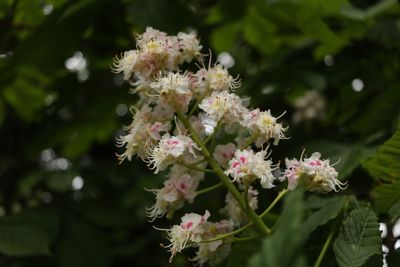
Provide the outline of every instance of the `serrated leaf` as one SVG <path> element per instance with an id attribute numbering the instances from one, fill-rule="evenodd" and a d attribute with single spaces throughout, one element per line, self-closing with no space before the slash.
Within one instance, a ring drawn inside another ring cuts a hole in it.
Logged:
<path id="1" fill-rule="evenodd" d="M 18 75 L 14 82 L 4 88 L 4 100 L 13 107 L 22 118 L 27 121 L 32 121 L 38 114 L 40 110 L 44 107 L 45 103 L 45 98 L 47 93 L 43 86 L 50 84 L 50 80 L 42 73 L 33 68 L 26 67 L 22 67 L 19 71 Z"/>
<path id="2" fill-rule="evenodd" d="M 323 207 L 309 216 L 307 220 L 303 223 L 302 228 L 302 232 L 301 236 L 305 239 L 307 238 L 309 234 L 313 232 L 317 227 L 326 223 L 336 217 L 342 209 L 344 205 L 345 201 L 344 197 L 334 197 L 325 203 Z"/>
<path id="3" fill-rule="evenodd" d="M 22 256 L 45 255 L 50 255 L 49 245 L 50 240 L 46 232 L 40 228 L 33 225 L 23 224 L 16 224 L 0 223 L 0 252 L 6 255 L 11 256 Z"/>
<path id="4" fill-rule="evenodd" d="M 382 185 L 378 187 L 374 190 L 373 195 L 375 199 L 375 203 L 374 207 L 377 212 L 380 213 L 386 213 L 390 208 L 393 205 L 398 201 L 400 200 L 400 180 L 397 181 L 391 184 Z"/>
<path id="5" fill-rule="evenodd" d="M 279 267 L 284 266 L 288 267 L 297 266 L 301 266 L 301 261 L 299 252 L 302 242 L 302 238 L 300 232 L 304 206 L 302 198 L 302 194 L 298 191 L 294 191 L 289 194 L 285 202 L 283 211 L 276 228 L 271 235 L 265 238 L 262 243 L 260 252 L 254 255 L 251 259 L 248 266 L 255 267 L 267 266 L 270 267 Z"/>
<path id="6" fill-rule="evenodd" d="M 364 161 L 362 165 L 370 174 L 374 178 L 389 182 L 392 182 L 400 177 L 400 130 L 398 129 L 389 140 L 384 143 L 373 156 Z"/>
<path id="7" fill-rule="evenodd" d="M 373 255 L 381 255 L 381 242 L 379 228 L 376 215 L 374 213 L 370 208 L 363 208 L 361 209 L 353 210 L 343 223 L 338 237 L 335 241 L 333 247 L 337 263 L 342 267 L 356 267 L 361 266 L 366 263 L 369 258 Z"/>

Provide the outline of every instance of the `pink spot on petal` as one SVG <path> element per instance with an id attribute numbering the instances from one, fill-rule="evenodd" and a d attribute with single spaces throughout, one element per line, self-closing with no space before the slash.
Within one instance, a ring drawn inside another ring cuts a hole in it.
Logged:
<path id="1" fill-rule="evenodd" d="M 187 223 L 182 225 L 183 228 L 185 229 L 189 229 L 193 226 L 193 222 L 187 222 Z"/>
<path id="2" fill-rule="evenodd" d="M 235 168 L 241 165 L 239 162 L 234 162 L 232 165 L 233 168 Z"/>

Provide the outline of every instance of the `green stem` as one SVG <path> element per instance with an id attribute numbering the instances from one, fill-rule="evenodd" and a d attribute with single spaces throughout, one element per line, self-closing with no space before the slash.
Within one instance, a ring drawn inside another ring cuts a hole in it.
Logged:
<path id="1" fill-rule="evenodd" d="M 243 231 L 252 225 L 252 223 L 250 223 L 246 225 L 231 232 L 224 234 L 217 235 L 216 237 L 200 241 L 202 243 L 206 243 L 215 241 L 224 239 L 230 237 Z"/>
<path id="2" fill-rule="evenodd" d="M 201 101 L 203 99 L 197 98 L 193 106 L 188 115 L 188 117 L 191 117 L 193 114 L 197 109 L 198 105 Z"/>
<path id="3" fill-rule="evenodd" d="M 244 195 L 244 199 L 246 207 L 246 209 L 250 209 L 249 203 L 248 200 L 248 193 L 250 184 L 248 183 L 245 184 L 245 189 L 243 193 Z"/>
<path id="4" fill-rule="evenodd" d="M 201 241 L 202 242 L 211 242 L 227 238 L 228 237 L 232 236 L 241 232 L 248 228 L 254 224 L 252 220 L 251 222 L 250 222 L 244 226 L 236 230 L 229 233 L 219 235 L 214 238 L 209 239 Z M 260 218 L 268 214 L 268 213 L 278 202 L 288 191 L 287 189 L 283 189 L 274 200 L 268 207 L 259 217 Z M 234 237 L 234 240 L 240 241 L 242 240 L 237 240 L 242 238 L 240 238 Z M 246 236 L 242 241 L 245 241 Z M 260 235 L 257 235 L 257 237 L 260 237 Z"/>
<path id="5" fill-rule="evenodd" d="M 217 183 L 219 184 L 216 184 L 212 186 L 196 191 L 196 195 L 198 195 L 206 193 L 211 191 L 222 186 L 224 184 L 220 183 Z"/>
<path id="6" fill-rule="evenodd" d="M 214 139 L 215 132 L 215 130 L 211 135 L 206 138 L 204 142 L 205 146 L 213 137 Z"/>
<path id="7" fill-rule="evenodd" d="M 318 267 L 320 266 L 325 254 L 332 239 L 335 232 L 335 230 L 332 230 L 328 236 L 319 255 L 313 267 Z"/>
<path id="8" fill-rule="evenodd" d="M 205 157 L 204 159 L 198 161 L 190 165 L 194 165 L 195 166 L 206 161 Z"/>
<path id="9" fill-rule="evenodd" d="M 259 134 L 259 130 L 256 131 L 250 136 L 245 145 L 243 148 L 244 149 L 246 149 L 248 147 L 258 138 Z"/>
<path id="10" fill-rule="evenodd" d="M 260 216 L 261 218 L 265 216 L 278 202 L 288 191 L 289 190 L 286 189 L 282 190 L 269 206 L 267 208 Z"/>
<path id="11" fill-rule="evenodd" d="M 193 140 L 201 149 L 202 153 L 212 168 L 218 176 L 223 184 L 228 190 L 236 200 L 242 209 L 246 214 L 250 220 L 254 223 L 255 227 L 264 235 L 268 235 L 270 233 L 270 229 L 266 226 L 260 217 L 251 209 L 247 210 L 243 199 L 240 193 L 235 186 L 230 180 L 230 179 L 219 166 L 217 162 L 212 158 L 209 152 L 206 147 L 202 141 L 197 135 L 191 126 L 187 118 L 181 113 L 177 112 L 178 117 L 184 125 L 190 132 Z"/>
<path id="12" fill-rule="evenodd" d="M 220 121 L 219 121 L 214 129 L 213 133 L 204 140 L 204 145 L 208 145 L 207 144 L 210 140 L 214 140 L 216 135 L 219 130 L 220 126 Z"/>
<path id="13" fill-rule="evenodd" d="M 240 242 L 247 241 L 259 238 L 260 237 L 262 236 L 260 235 L 251 235 L 253 236 L 243 237 L 235 237 L 233 238 L 235 242 L 236 241 Z"/>
<path id="14" fill-rule="evenodd" d="M 181 165 L 190 169 L 191 169 L 204 172 L 209 173 L 214 173 L 214 170 L 210 169 L 203 168 L 193 165 L 187 164 L 183 162 L 177 162 L 177 164 Z"/>

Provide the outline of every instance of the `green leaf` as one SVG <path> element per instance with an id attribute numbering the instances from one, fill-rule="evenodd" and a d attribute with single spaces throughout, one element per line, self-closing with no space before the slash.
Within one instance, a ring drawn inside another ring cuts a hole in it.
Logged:
<path id="1" fill-rule="evenodd" d="M 374 213 L 370 208 L 363 208 L 361 209 L 353 210 L 348 217 L 343 223 L 338 237 L 334 243 L 334 251 L 337 262 L 341 267 L 354 267 L 361 266 L 374 254 L 381 255 L 381 242 L 379 228 L 376 215 Z"/>
<path id="2" fill-rule="evenodd" d="M 60 267 L 68 267 L 73 266 L 77 267 L 96 266 L 101 267 L 109 266 L 110 256 L 111 251 L 107 244 L 103 234 L 89 224 L 77 217 L 71 214 L 65 213 L 64 216 L 64 225 L 63 232 L 57 245 L 56 252 L 57 256 L 60 261 Z"/>
<path id="3" fill-rule="evenodd" d="M 398 92 L 398 87 L 397 83 L 389 83 L 383 91 L 374 96 L 367 102 L 363 106 L 357 107 L 356 112 L 358 114 L 362 114 L 362 116 L 358 116 L 354 117 L 351 121 L 350 130 L 360 135 L 368 135 L 382 130 L 392 126 L 394 118 L 399 118 L 394 114 L 398 114 L 399 110 Z M 365 79 L 366 82 L 371 83 L 371 81 Z M 374 124 L 369 122 L 374 121 Z"/>
<path id="4" fill-rule="evenodd" d="M 344 205 L 345 201 L 345 197 L 334 197 L 328 200 L 323 207 L 317 211 L 311 214 L 303 224 L 301 228 L 303 233 L 300 235 L 306 239 L 310 233 L 312 233 L 317 227 L 326 223 L 336 217 L 342 209 Z"/>
<path id="5" fill-rule="evenodd" d="M 375 203 L 374 207 L 377 212 L 380 213 L 386 213 L 396 202 L 400 200 L 400 180 L 398 180 L 391 184 L 383 185 L 378 187 L 374 190 L 373 195 L 375 199 Z"/>
<path id="6" fill-rule="evenodd" d="M 392 205 L 388 212 L 389 216 L 390 217 L 392 222 L 396 221 L 399 217 L 400 219 L 400 201 L 397 201 L 396 203 Z"/>
<path id="7" fill-rule="evenodd" d="M 256 48 L 261 52 L 268 55 L 273 54 L 282 44 L 281 40 L 275 36 L 278 29 L 271 20 L 267 17 L 260 14 L 259 10 L 254 7 L 250 7 L 244 21 L 244 26 L 243 30 L 244 36 L 248 42 Z"/>
<path id="8" fill-rule="evenodd" d="M 51 176 L 46 180 L 46 186 L 52 191 L 61 193 L 71 191 L 72 189 L 72 181 L 74 177 L 74 174 L 70 172 L 53 172 Z"/>
<path id="9" fill-rule="evenodd" d="M 373 156 L 364 161 L 362 165 L 370 174 L 374 178 L 388 183 L 389 184 L 384 184 L 375 188 L 373 195 L 375 199 L 375 205 L 374 207 L 378 213 L 386 213 L 396 202 L 400 200 L 400 178 L 399 180 L 400 172 L 400 130 L 398 129 L 389 140 L 384 143 Z M 393 213 L 396 210 L 392 210 Z"/>
<path id="10" fill-rule="evenodd" d="M 183 1 L 177 0 L 166 1 L 150 0 L 145 0 L 143 1 L 132 1 L 133 3 L 128 6 L 128 18 L 132 24 L 140 26 L 142 28 L 149 26 L 162 30 L 170 32 L 175 32 L 182 31 L 185 26 L 196 27 L 197 25 L 197 18 L 194 14 L 193 10 L 187 5 L 184 4 Z"/>
<path id="11" fill-rule="evenodd" d="M 94 0 L 87 0 L 83 1 L 77 1 L 66 8 L 65 9 L 60 17 L 61 20 L 66 18 L 74 14 L 79 12 L 82 9 L 86 8 L 91 5 L 96 1 Z"/>
<path id="12" fill-rule="evenodd" d="M 302 236 L 300 235 L 301 229 L 301 224 L 303 216 L 303 208 L 304 204 L 302 199 L 302 195 L 300 191 L 294 191 L 289 194 L 285 202 L 283 211 L 276 228 L 270 236 L 265 238 L 262 242 L 261 248 L 259 252 L 251 258 L 249 266 L 254 267 L 268 266 L 269 267 L 279 267 L 283 266 L 287 267 L 296 266 L 301 266 L 300 251 L 302 240 Z"/>
<path id="13" fill-rule="evenodd" d="M 6 255 L 11 256 L 21 256 L 44 255 L 50 255 L 49 245 L 50 240 L 46 232 L 40 228 L 33 225 L 25 224 L 14 224 L 4 223 L 2 220 L 0 223 L 0 252 Z"/>
<path id="14" fill-rule="evenodd" d="M 4 89 L 4 97 L 5 101 L 9 103 L 25 121 L 30 121 L 34 120 L 36 116 L 38 116 L 39 111 L 44 107 L 45 103 L 46 92 L 44 86 L 48 84 L 49 80 L 40 72 L 32 68 L 24 67 L 20 71 L 14 82 Z"/>
<path id="15" fill-rule="evenodd" d="M 94 203 L 88 204 L 87 203 L 79 205 L 76 210 L 78 212 L 86 219 L 95 224 L 99 226 L 106 227 L 125 228 L 133 226 L 131 222 L 135 220 L 135 214 L 126 210 L 119 209 L 115 207 L 111 207 L 106 204 L 102 204 L 101 206 L 96 206 L 100 204 L 98 202 Z"/>
<path id="16" fill-rule="evenodd" d="M 235 243 L 232 245 L 232 249 L 228 258 L 228 267 L 238 267 L 247 266 L 250 257 L 251 257 L 259 251 L 260 245 L 261 244 L 260 240 L 253 240 L 255 241 L 247 242 L 239 242 Z"/>
<path id="17" fill-rule="evenodd" d="M 231 51 L 233 47 L 237 41 L 238 34 L 240 29 L 240 24 L 236 23 L 229 23 L 217 28 L 211 33 L 210 40 L 213 47 L 216 52 Z"/>
<path id="18" fill-rule="evenodd" d="M 400 129 L 398 129 L 389 140 L 384 143 L 372 157 L 364 161 L 361 165 L 366 169 L 367 169 L 371 176 L 377 179 L 382 180 L 387 182 L 391 182 L 400 177 Z"/>
<path id="19" fill-rule="evenodd" d="M 50 255 L 50 251 L 49 248 L 52 241 L 58 232 L 58 219 L 55 213 L 49 209 L 25 209 L 20 214 L 13 216 L 5 216 L 0 218 L 0 252 L 9 256 L 25 256 L 46 255 Z"/>

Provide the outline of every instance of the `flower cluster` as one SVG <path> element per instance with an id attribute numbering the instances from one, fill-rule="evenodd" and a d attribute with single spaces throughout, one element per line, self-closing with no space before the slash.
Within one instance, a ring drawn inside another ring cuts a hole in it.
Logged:
<path id="1" fill-rule="evenodd" d="M 285 159 L 286 165 L 286 169 L 284 173 L 284 177 L 288 179 L 288 188 L 293 191 L 298 185 L 299 183 L 304 186 L 307 190 L 312 191 L 321 191 L 326 192 L 342 190 L 346 188 L 346 184 L 341 182 L 337 179 L 338 173 L 332 166 L 329 160 L 320 160 L 321 154 L 318 152 L 316 152 L 311 155 L 311 157 L 298 160 L 296 159 L 288 160 L 290 159 Z"/>
<path id="2" fill-rule="evenodd" d="M 180 159 L 184 160 L 186 158 L 196 157 L 195 149 L 200 150 L 190 137 L 183 135 L 171 136 L 168 132 L 162 136 L 157 145 L 150 150 L 147 161 L 150 169 L 154 169 L 156 174 L 160 171 L 164 170 L 170 165 L 176 163 Z"/>
<path id="3" fill-rule="evenodd" d="M 295 112 L 292 117 L 294 123 L 299 123 L 303 121 L 318 120 L 324 120 L 326 113 L 325 109 L 326 105 L 326 100 L 318 91 L 314 90 L 308 90 L 301 96 L 295 99 L 293 103 L 293 107 L 295 108 Z"/>
<path id="4" fill-rule="evenodd" d="M 327 160 L 320 160 L 320 153 L 314 153 L 310 158 L 286 160 L 286 169 L 283 174 L 280 170 L 279 161 L 274 163 L 271 157 L 271 145 L 278 145 L 279 141 L 286 139 L 287 128 L 280 120 L 280 116 L 274 117 L 269 109 L 264 111 L 248 106 L 248 99 L 241 98 L 233 92 L 240 86 L 240 81 L 229 74 L 228 70 L 218 63 L 205 65 L 201 56 L 199 41 L 194 33 L 179 33 L 175 36 L 170 36 L 163 32 L 148 27 L 142 35 L 137 35 L 137 49 L 124 52 L 122 57 L 116 58 L 113 67 L 113 71 L 121 74 L 133 87 L 132 91 L 138 95 L 140 100 L 131 108 L 133 115 L 132 123 L 125 127 L 126 133 L 117 139 L 117 145 L 123 150 L 118 156 L 121 163 L 124 159 L 131 160 L 135 156 L 140 157 L 155 174 L 161 173 L 167 177 L 161 188 L 147 189 L 156 195 L 155 203 L 146 210 L 150 222 L 163 217 L 172 219 L 176 211 L 183 208 L 186 203 L 193 203 L 194 199 L 207 192 L 225 187 L 225 205 L 219 209 L 222 216 L 227 218 L 218 222 L 209 222 L 210 212 L 206 211 L 204 215 L 193 213 L 187 213 L 181 218 L 181 222 L 167 229 L 169 244 L 164 246 L 171 252 L 171 259 L 188 246 L 198 249 L 191 259 L 201 266 L 206 263 L 215 264 L 221 262 L 229 253 L 231 244 L 243 230 L 253 225 L 263 234 L 269 233 L 269 228 L 265 226 L 257 213 L 259 206 L 258 197 L 262 190 L 283 187 L 276 184 L 280 181 L 287 182 L 289 190 L 301 186 L 311 191 L 318 189 L 325 191 L 343 189 L 344 184 L 337 180 L 337 173 Z M 197 71 L 182 69 L 181 64 L 191 62 L 197 60 Z M 205 180 L 210 181 L 211 186 L 206 187 L 202 185 Z M 213 179 L 219 179 L 220 183 L 212 182 Z"/>
<path id="5" fill-rule="evenodd" d="M 256 153 L 250 149 L 245 150 L 238 150 L 234 153 L 234 157 L 229 161 L 229 167 L 225 173 L 233 177 L 233 181 L 236 181 L 240 184 L 250 184 L 254 180 L 259 179 L 262 187 L 267 189 L 274 187 L 273 183 L 276 178 L 273 174 L 272 171 L 276 170 L 280 167 L 276 164 L 273 164 L 271 160 L 266 160 L 267 154 L 266 150 L 263 150 Z"/>
<path id="6" fill-rule="evenodd" d="M 148 27 L 144 33 L 136 36 L 137 45 L 137 49 L 124 52 L 120 57 L 116 57 L 113 66 L 112 70 L 117 73 L 122 72 L 125 80 L 129 80 L 135 75 L 140 77 L 147 78 L 162 70 L 176 71 L 179 65 L 185 62 L 189 62 L 194 58 L 200 56 L 201 47 L 199 41 L 194 33 L 185 33 L 181 32 L 174 36 L 169 36 L 164 32 Z"/>
<path id="7" fill-rule="evenodd" d="M 174 165 L 169 174 L 168 175 L 169 178 L 164 182 L 164 187 L 157 189 L 150 189 L 149 191 L 153 192 L 156 196 L 156 203 L 151 207 L 147 209 L 147 214 L 149 221 L 153 221 L 166 215 L 168 218 L 172 218 L 174 211 L 182 208 L 185 202 L 192 203 L 196 195 L 196 191 L 200 181 L 204 179 L 204 173 L 198 171 L 194 171 L 179 165 Z"/>
<path id="8" fill-rule="evenodd" d="M 172 227 L 171 229 L 167 229 L 168 237 L 170 244 L 164 247 L 168 248 L 171 253 L 170 261 L 172 261 L 173 256 L 177 253 L 181 252 L 184 248 L 194 246 L 198 247 L 198 251 L 192 260 L 197 261 L 199 265 L 202 265 L 209 262 L 211 264 L 216 264 L 220 262 L 226 257 L 230 250 L 230 242 L 219 240 L 211 241 L 212 238 L 218 235 L 230 232 L 233 228 L 232 222 L 226 220 L 222 220 L 218 222 L 207 222 L 210 215 L 209 211 L 206 211 L 204 215 L 200 215 L 195 213 L 186 213 L 181 219 L 181 223 Z"/>

